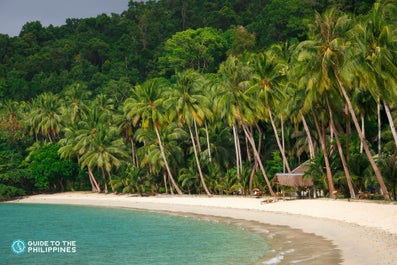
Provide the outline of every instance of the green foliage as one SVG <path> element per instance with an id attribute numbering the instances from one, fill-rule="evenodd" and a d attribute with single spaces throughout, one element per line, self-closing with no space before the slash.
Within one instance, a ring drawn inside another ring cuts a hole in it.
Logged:
<path id="1" fill-rule="evenodd" d="M 28 159 L 29 163 L 29 167 L 31 174 L 32 178 L 35 182 L 35 187 L 40 191 L 63 191 L 66 189 L 65 185 L 67 180 L 73 181 L 77 173 L 77 165 L 70 161 L 61 159 L 58 153 L 59 146 L 56 144 L 46 144 L 41 146 L 37 146 L 29 155 Z"/>
<path id="2" fill-rule="evenodd" d="M 250 186 L 264 190 L 264 178 L 253 164 L 253 148 L 257 147 L 269 178 L 282 170 L 282 161 L 274 135 L 279 135 L 282 124 L 287 160 L 309 158 L 308 135 L 312 134 L 315 151 L 319 151 L 319 132 L 315 129 L 313 118 L 317 118 L 327 145 L 325 151 L 330 160 L 332 179 L 337 189 L 346 192 L 347 181 L 333 139 L 330 126 L 331 117 L 342 142 L 355 188 L 363 190 L 378 183 L 366 157 L 359 153 L 360 138 L 343 110 L 346 103 L 337 86 L 343 83 L 356 113 L 363 114 L 368 144 L 377 138 L 376 103 L 387 102 L 395 119 L 396 71 L 396 20 L 378 3 L 366 17 L 364 13 L 354 17 L 341 11 L 357 13 L 369 11 L 373 1 L 322 1 L 274 0 L 264 1 L 196 0 L 180 1 L 163 0 L 139 2 L 130 1 L 128 10 L 121 15 L 100 15 L 96 18 L 70 19 L 61 27 L 43 27 L 40 22 L 29 22 L 23 28 L 19 37 L 12 38 L 0 34 L 0 96 L 2 100 L 0 114 L 0 188 L 5 197 L 36 191 L 57 191 L 72 188 L 79 189 L 106 190 L 109 182 L 117 192 L 147 192 L 179 185 L 186 193 L 202 193 L 207 183 L 212 193 L 244 194 Z M 318 187 L 327 188 L 324 155 L 320 154 L 312 160 L 310 174 Z M 393 161 L 385 154 L 379 162 L 389 189 L 395 189 Z M 382 111 L 382 152 L 393 153 L 395 145 Z M 24 163 L 29 145 L 31 153 Z M 330 4 L 334 7 L 321 16 Z M 307 121 L 307 127 L 302 125 L 303 116 Z M 326 95 L 331 111 L 327 111 Z M 172 186 L 173 175 L 178 176 Z M 308 25 L 313 24 L 309 35 Z M 375 153 L 374 146 L 369 147 Z"/>
<path id="3" fill-rule="evenodd" d="M 270 176 L 274 177 L 276 173 L 280 173 L 283 172 L 283 164 L 280 152 L 276 151 L 273 151 L 272 155 L 273 157 L 273 159 L 267 161 L 266 166 L 266 171 L 269 175 Z"/>
<path id="4" fill-rule="evenodd" d="M 378 162 L 383 176 L 384 176 L 386 183 L 389 189 L 392 193 L 395 201 L 396 199 L 397 201 L 397 152 L 393 155 L 389 155 L 385 154 Z"/>
<path id="5" fill-rule="evenodd" d="M 1 183 L 0 184 L 0 201 L 5 200 L 18 196 L 22 196 L 26 194 L 24 190 L 22 189 L 17 188 L 13 186 L 8 186 Z"/>
<path id="6" fill-rule="evenodd" d="M 115 189 L 124 193 L 138 193 L 141 195 L 146 192 L 150 191 L 151 185 L 150 176 L 145 173 L 143 169 L 136 167 L 130 163 L 127 162 L 122 165 L 118 171 L 118 174 L 111 182 L 114 186 Z"/>
<path id="7" fill-rule="evenodd" d="M 200 72 L 212 72 L 217 69 L 217 66 L 223 58 L 226 50 L 226 41 L 219 31 L 213 28 L 206 27 L 208 28 L 200 28 L 196 30 L 190 29 L 180 32 L 178 32 L 165 42 L 165 55 L 158 59 L 165 65 L 161 68 L 167 69 L 168 67 L 176 72 L 182 71 L 188 69 L 196 70 Z"/>

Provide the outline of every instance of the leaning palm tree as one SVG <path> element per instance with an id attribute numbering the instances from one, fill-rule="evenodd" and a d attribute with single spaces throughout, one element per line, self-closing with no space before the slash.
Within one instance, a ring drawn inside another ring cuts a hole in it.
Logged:
<path id="1" fill-rule="evenodd" d="M 347 107 L 363 146 L 365 152 L 373 169 L 379 183 L 382 193 L 386 199 L 391 199 L 388 193 L 383 179 L 370 151 L 354 110 L 351 100 L 348 94 L 345 77 L 341 72 L 347 69 L 342 66 L 349 65 L 349 60 L 355 60 L 356 52 L 354 47 L 349 47 L 349 42 L 345 41 L 348 31 L 352 28 L 350 18 L 346 15 L 338 13 L 336 9 L 330 9 L 322 15 L 316 14 L 314 23 L 311 27 L 310 36 L 310 40 L 302 42 L 299 47 L 303 54 L 308 55 L 311 59 L 306 62 L 313 64 L 312 69 L 317 70 L 316 78 L 311 80 L 311 86 L 317 89 L 320 95 L 329 90 L 334 89 L 338 89 L 346 103 Z M 349 55 L 355 55 L 350 58 Z M 346 56 L 348 59 L 344 60 Z"/>
<path id="2" fill-rule="evenodd" d="M 98 124 L 94 131 L 88 144 L 88 150 L 80 158 L 80 163 L 82 167 L 97 168 L 101 171 L 102 175 L 105 185 L 105 192 L 107 192 L 107 180 L 105 172 L 107 173 L 110 181 L 112 180 L 111 175 L 111 171 L 113 167 L 118 168 L 121 164 L 122 160 L 127 157 L 124 144 L 121 138 L 117 137 L 117 129 L 114 127 L 110 127 L 103 124 Z M 115 191 L 113 186 L 111 183 L 113 192 Z"/>
<path id="3" fill-rule="evenodd" d="M 393 105 L 397 100 L 397 66 L 396 57 L 397 22 L 395 15 L 397 8 L 397 4 L 390 1 L 383 2 L 376 2 L 371 11 L 363 22 L 357 24 L 355 28 L 353 36 L 362 49 L 363 53 L 361 57 L 364 61 L 359 64 L 362 76 L 361 80 L 369 82 L 368 87 L 369 91 L 375 100 L 379 101 L 378 104 L 382 104 L 386 113 L 396 148 L 397 148 L 397 135 L 390 109 L 390 105 Z"/>
<path id="4" fill-rule="evenodd" d="M 253 63 L 255 71 L 251 78 L 254 85 L 259 91 L 260 102 L 263 107 L 263 115 L 265 119 L 268 118 L 271 123 L 278 147 L 282 156 L 283 162 L 288 172 L 291 172 L 285 153 L 285 151 L 279 137 L 273 115 L 274 110 L 279 111 L 280 104 L 285 96 L 283 89 L 285 85 L 285 71 L 286 65 L 281 59 L 276 57 L 274 53 L 269 52 L 267 53 L 260 53 L 254 55 Z"/>
<path id="5" fill-rule="evenodd" d="M 193 134 L 192 126 L 198 125 L 200 126 L 204 123 L 205 117 L 210 115 L 210 111 L 208 98 L 204 96 L 204 92 L 200 83 L 201 76 L 196 72 L 192 70 L 188 70 L 176 75 L 176 82 L 172 88 L 169 99 L 167 99 L 166 103 L 168 107 L 174 106 L 178 120 L 179 125 L 181 126 L 185 124 L 188 128 L 189 133 L 191 140 L 195 158 L 198 172 L 199 172 L 200 180 L 204 190 L 208 196 L 212 194 L 207 187 L 200 162 L 198 147 L 200 143 L 196 140 Z"/>
<path id="6" fill-rule="evenodd" d="M 242 169 L 242 155 L 239 138 L 237 116 L 240 111 L 239 103 L 243 101 L 240 97 L 244 93 L 239 93 L 249 88 L 249 83 L 253 70 L 246 55 L 241 60 L 233 56 L 229 56 L 226 61 L 221 64 L 217 74 L 218 80 L 217 89 L 219 94 L 218 105 L 219 114 L 221 118 L 226 120 L 228 125 L 233 128 L 233 135 L 235 148 L 236 162 L 237 176 L 240 176 Z"/>
<path id="7" fill-rule="evenodd" d="M 126 117 L 133 120 L 135 127 L 140 121 L 142 129 L 153 128 L 156 133 L 157 140 L 166 169 L 172 184 L 178 194 L 183 194 L 173 177 L 165 152 L 163 143 L 159 131 L 163 123 L 167 121 L 163 109 L 163 102 L 165 98 L 163 95 L 165 88 L 165 82 L 161 79 L 151 79 L 141 85 L 137 85 L 133 91 L 131 97 L 126 100 L 123 109 L 126 114 Z"/>
<path id="8" fill-rule="evenodd" d="M 80 157 L 86 152 L 87 146 L 87 142 L 89 141 L 90 129 L 81 127 L 91 123 L 82 122 L 70 124 L 63 129 L 63 138 L 60 139 L 59 143 L 61 147 L 58 151 L 62 159 L 72 159 L 76 157 L 79 164 L 80 164 Z M 101 192 L 101 188 L 92 172 L 91 168 L 87 166 L 89 180 L 91 184 L 91 188 L 93 192 Z M 94 116 L 92 114 L 86 117 L 89 118 Z M 83 137 L 84 141 L 80 141 Z"/>

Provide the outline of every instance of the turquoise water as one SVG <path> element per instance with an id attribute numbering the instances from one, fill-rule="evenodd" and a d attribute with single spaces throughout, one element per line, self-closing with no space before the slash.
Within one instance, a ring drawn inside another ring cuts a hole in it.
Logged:
<path id="1" fill-rule="evenodd" d="M 211 221 L 204 221 L 193 218 L 119 209 L 92 207 L 55 205 L 20 204 L 0 204 L 0 264 L 137 264 L 141 265 L 152 264 L 254 264 L 264 256 L 269 247 L 264 238 L 240 228 Z M 17 240 L 23 241 L 13 244 Z M 13 253 L 22 251 L 20 254 Z"/>

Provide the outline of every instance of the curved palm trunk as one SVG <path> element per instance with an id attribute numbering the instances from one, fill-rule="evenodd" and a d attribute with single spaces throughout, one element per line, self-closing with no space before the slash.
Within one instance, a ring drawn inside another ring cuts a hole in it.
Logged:
<path id="1" fill-rule="evenodd" d="M 208 196 L 211 196 L 211 194 L 206 185 L 204 177 L 202 172 L 201 167 L 199 160 L 196 146 L 194 138 L 190 124 L 188 122 L 188 127 L 192 143 L 195 156 L 196 162 L 200 177 L 201 182 L 205 191 Z"/>
<path id="2" fill-rule="evenodd" d="M 382 192 L 385 199 L 390 200 L 390 196 L 388 192 L 382 176 L 379 169 L 376 164 L 373 158 L 360 127 L 357 117 L 352 106 L 352 104 L 349 97 L 348 96 L 343 84 L 337 75 L 335 75 L 338 82 L 338 84 L 344 97 L 348 107 L 348 109 L 353 120 L 353 122 L 359 135 L 361 141 L 363 145 L 364 150 L 373 169 L 379 183 L 381 191 Z"/>
<path id="3" fill-rule="evenodd" d="M 305 118 L 303 114 L 301 114 L 302 121 L 304 128 L 305 131 L 307 136 L 308 146 L 309 144 L 309 151 L 310 157 L 312 160 L 315 156 L 314 146 L 310 131 Z"/>
<path id="4" fill-rule="evenodd" d="M 89 175 L 89 178 L 92 185 L 93 183 L 92 190 L 95 192 L 99 192 L 100 194 L 101 190 L 100 187 L 97 182 L 92 172 L 92 169 L 89 167 L 87 167 Z"/>
<path id="5" fill-rule="evenodd" d="M 175 181 L 173 177 L 166 158 L 164 150 L 160 136 L 160 135 L 156 126 L 154 126 L 155 130 L 159 143 L 159 145 L 162 157 L 166 167 L 166 169 L 170 179 L 173 186 L 176 190 L 179 195 L 183 194 L 179 187 Z"/>
<path id="6" fill-rule="evenodd" d="M 255 173 L 258 169 L 258 163 L 256 159 L 254 159 L 254 165 L 251 172 L 249 182 L 249 194 L 252 194 L 252 191 L 253 181 Z M 259 155 L 261 151 L 262 141 L 262 132 L 257 124 L 256 123 L 257 130 L 258 128 L 259 138 L 258 145 L 257 149 Z M 246 136 L 247 142 L 248 140 Z M 248 146 L 248 143 L 247 144 Z"/>
<path id="7" fill-rule="evenodd" d="M 356 197 L 354 189 L 352 183 L 350 174 L 343 151 L 343 149 L 341 143 L 339 139 L 338 133 L 336 129 L 336 127 L 334 123 L 332 111 L 329 102 L 328 96 L 326 93 L 326 100 L 330 118 L 330 123 L 332 128 L 334 132 L 335 138 L 337 145 L 338 150 L 342 164 L 346 178 L 349 189 L 351 199 Z"/>
<path id="8" fill-rule="evenodd" d="M 387 113 L 388 120 L 390 127 L 394 140 L 396 147 L 397 150 L 397 135 L 396 130 L 394 124 L 393 118 L 392 118 L 389 106 L 386 101 L 383 101 L 383 104 L 385 109 L 386 115 Z"/>
<path id="9" fill-rule="evenodd" d="M 256 160 L 258 163 L 264 178 L 268 187 L 269 191 L 272 196 L 274 196 L 274 192 L 271 185 L 266 173 L 258 152 L 256 148 L 255 143 L 253 137 L 249 134 L 248 130 L 244 124 L 242 127 L 250 143 L 254 153 L 254 158 L 255 156 Z"/>
<path id="10" fill-rule="evenodd" d="M 326 141 L 325 137 L 324 128 L 321 130 L 316 116 L 313 112 L 313 116 L 315 124 L 319 137 L 324 159 L 326 170 L 326 174 L 328 183 L 329 193 L 330 198 L 333 198 L 335 190 L 333 182 L 332 175 L 329 162 L 327 149 L 326 146 Z"/>
<path id="11" fill-rule="evenodd" d="M 271 123 L 275 136 L 279 149 L 283 159 L 283 163 L 287 169 L 288 173 L 291 172 L 287 159 L 285 155 L 285 153 L 281 144 L 280 141 L 275 124 L 273 119 L 272 114 L 270 107 L 268 107 L 268 111 Z"/>

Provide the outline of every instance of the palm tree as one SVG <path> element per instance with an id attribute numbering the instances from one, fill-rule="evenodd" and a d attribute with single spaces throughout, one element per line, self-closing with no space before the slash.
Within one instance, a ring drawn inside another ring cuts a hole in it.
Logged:
<path id="1" fill-rule="evenodd" d="M 91 94 L 91 91 L 88 91 L 85 86 L 77 83 L 73 84 L 62 91 L 61 95 L 64 100 L 64 105 L 62 110 L 64 119 L 71 123 L 75 123 L 80 120 L 87 118 L 87 114 L 89 110 L 86 102 L 89 98 Z"/>
<path id="2" fill-rule="evenodd" d="M 217 75 L 219 80 L 218 87 L 219 94 L 218 107 L 221 119 L 226 119 L 228 125 L 232 127 L 235 146 L 237 176 L 239 177 L 242 169 L 242 157 L 238 132 L 237 119 L 239 115 L 241 106 L 239 105 L 242 100 L 239 96 L 243 95 L 239 92 L 245 90 L 249 87 L 248 83 L 252 73 L 252 68 L 247 58 L 238 59 L 237 57 L 229 56 L 225 62 L 221 64 L 220 68 Z"/>
<path id="3" fill-rule="evenodd" d="M 163 160 L 168 174 L 173 186 L 176 190 L 178 194 L 183 194 L 173 177 L 165 152 L 159 130 L 164 122 L 166 122 L 165 111 L 162 110 L 163 106 L 165 85 L 164 80 L 156 79 L 151 79 L 141 85 L 137 85 L 133 91 L 131 97 L 127 99 L 124 105 L 124 112 L 127 113 L 127 118 L 133 120 L 135 127 L 139 121 L 143 129 L 147 129 L 150 125 L 155 130 L 161 154 Z"/>
<path id="4" fill-rule="evenodd" d="M 168 107 L 174 106 L 178 119 L 179 125 L 187 124 L 188 129 L 191 140 L 197 166 L 197 167 L 202 185 L 206 194 L 210 196 L 211 194 L 206 184 L 199 158 L 197 147 L 200 143 L 196 141 L 193 134 L 192 125 L 197 124 L 200 126 L 203 124 L 205 117 L 210 115 L 210 110 L 208 105 L 208 99 L 204 96 L 202 88 L 199 83 L 201 78 L 198 73 L 191 70 L 176 74 L 176 82 L 173 87 L 170 97 L 167 101 Z"/>
<path id="5" fill-rule="evenodd" d="M 62 113 L 61 106 L 62 100 L 57 96 L 51 93 L 43 93 L 33 100 L 30 111 L 27 115 L 26 120 L 27 124 L 36 137 L 36 142 L 38 139 L 38 135 L 40 134 L 45 137 L 51 142 L 55 141 L 61 131 L 62 127 Z"/>
<path id="6" fill-rule="evenodd" d="M 289 172 L 291 171 L 285 153 L 283 146 L 281 143 L 273 117 L 273 110 L 278 110 L 277 106 L 279 106 L 284 97 L 284 92 L 282 89 L 283 85 L 282 82 L 285 77 L 285 71 L 286 65 L 282 62 L 280 58 L 276 58 L 274 53 L 269 52 L 267 53 L 254 54 L 254 67 L 255 71 L 252 77 L 254 85 L 259 91 L 259 96 L 262 102 L 261 103 L 265 110 L 263 112 L 264 118 L 269 118 L 273 129 L 277 144 L 283 159 L 283 163 Z"/>
<path id="7" fill-rule="evenodd" d="M 90 169 L 97 167 L 101 171 L 105 184 L 105 192 L 108 193 L 107 186 L 107 182 L 105 172 L 107 173 L 110 181 L 112 180 L 111 175 L 112 168 L 114 167 L 118 168 L 121 164 L 121 163 L 127 156 L 124 143 L 122 139 L 118 137 L 118 133 L 117 129 L 113 126 L 108 126 L 100 122 L 95 128 L 92 128 L 92 133 L 89 137 L 87 150 L 80 158 L 80 162 L 82 167 L 86 166 Z M 112 191 L 115 191 L 112 183 L 111 182 Z M 87 139 L 80 139 L 85 141 Z"/>
<path id="8" fill-rule="evenodd" d="M 83 122 L 73 123 L 63 129 L 63 138 L 59 142 L 61 146 L 58 152 L 62 159 L 72 159 L 77 156 L 77 160 L 80 165 L 80 158 L 86 151 L 88 143 L 91 130 L 89 125 L 95 126 L 96 120 L 96 111 L 90 113 L 87 117 L 87 122 Z M 92 172 L 92 168 L 87 166 L 89 180 L 91 184 L 91 188 L 93 192 L 101 192 L 101 188 Z M 95 120 L 93 121 L 92 117 L 95 117 Z M 81 139 L 85 139 L 82 142 Z M 84 166 L 81 167 L 84 168 Z"/>
<path id="9" fill-rule="evenodd" d="M 397 68 L 395 50 L 396 50 L 397 28 L 397 21 L 395 18 L 395 14 L 397 7 L 393 2 L 376 2 L 366 19 L 362 23 L 358 23 L 354 32 L 357 33 L 356 39 L 362 47 L 364 54 L 363 58 L 364 62 L 359 65 L 364 66 L 362 72 L 363 77 L 370 82 L 368 88 L 375 100 L 380 101 L 379 104 L 383 104 L 396 147 L 397 149 L 397 135 L 390 109 L 390 105 L 397 101 Z"/>
<path id="10" fill-rule="evenodd" d="M 329 98 L 327 94 L 325 94 L 326 98 L 326 101 L 328 109 L 330 121 L 331 128 L 335 135 L 335 139 L 336 141 L 337 147 L 342 164 L 347 182 L 349 189 L 351 199 L 356 197 L 351 178 L 347 163 L 339 137 L 337 129 L 335 125 L 333 116 L 333 112 L 331 107 Z"/>
<path id="11" fill-rule="evenodd" d="M 348 49 L 349 43 L 344 41 L 347 32 L 351 27 L 351 21 L 347 15 L 340 14 L 334 8 L 326 11 L 323 15 L 317 13 L 315 17 L 315 21 L 311 29 L 311 39 L 307 41 L 302 42 L 299 47 L 302 52 L 302 56 L 308 56 L 312 58 L 307 62 L 312 64 L 312 68 L 316 74 L 308 85 L 310 87 L 316 86 L 317 93 L 320 95 L 324 92 L 331 89 L 338 88 L 344 99 L 363 146 L 365 152 L 373 169 L 379 183 L 384 196 L 388 199 L 390 198 L 379 170 L 373 158 L 366 142 L 365 137 L 358 122 L 352 103 L 346 89 L 342 72 L 349 68 L 343 68 L 346 64 L 344 58 L 350 54 L 345 51 L 355 52 L 354 48 Z M 354 57 L 348 57 L 354 60 Z"/>

